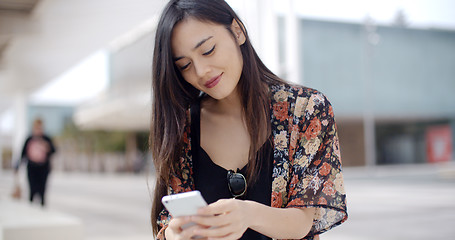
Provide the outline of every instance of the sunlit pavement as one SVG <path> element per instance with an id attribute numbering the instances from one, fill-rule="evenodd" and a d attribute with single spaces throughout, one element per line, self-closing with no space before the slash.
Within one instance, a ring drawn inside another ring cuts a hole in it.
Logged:
<path id="1" fill-rule="evenodd" d="M 389 166 L 366 168 L 346 168 L 344 173 L 346 189 L 348 196 L 348 206 L 349 220 L 343 224 L 322 235 L 320 239 L 333 240 L 398 240 L 408 239 L 413 240 L 442 239 L 446 240 L 454 239 L 455 233 L 455 163 L 431 165 L 417 165 Z"/>
<path id="2" fill-rule="evenodd" d="M 105 175 L 81 173 L 72 173 L 52 172 L 49 181 L 47 205 L 45 210 L 52 211 L 63 212 L 72 216 L 80 219 L 83 223 L 85 239 L 90 240 L 139 240 L 152 239 L 150 220 L 150 198 L 147 183 L 147 177 L 144 175 Z M 13 177 L 11 173 L 3 171 L 0 175 L 0 200 L 4 199 L 9 197 L 13 184 Z M 29 204 L 27 200 L 28 197 L 25 174 L 21 174 L 21 181 L 23 189 L 23 197 L 20 201 L 24 204 Z M 40 208 L 37 202 L 32 206 Z M 150 188 L 154 185 L 150 183 Z"/>
<path id="3" fill-rule="evenodd" d="M 349 220 L 345 223 L 322 235 L 320 239 L 331 240 L 373 240 L 410 239 L 415 240 L 422 239 L 452 239 L 455 234 L 455 163 L 448 164 L 388 166 L 365 168 L 344 168 L 345 186 L 348 197 Z M 151 189 L 153 185 L 152 177 L 142 175 L 105 175 L 81 173 L 71 173 L 53 172 L 49 181 L 47 211 L 58 211 L 78 218 L 83 222 L 85 239 L 90 240 L 140 240 L 151 239 L 150 212 L 151 203 L 148 182 Z M 0 202 L 8 199 L 13 185 L 13 177 L 11 171 L 1 171 L 0 176 Z M 21 173 L 21 181 L 23 188 L 22 204 L 29 204 L 23 197 L 27 198 L 25 173 Z M 38 204 L 33 206 L 39 208 Z"/>

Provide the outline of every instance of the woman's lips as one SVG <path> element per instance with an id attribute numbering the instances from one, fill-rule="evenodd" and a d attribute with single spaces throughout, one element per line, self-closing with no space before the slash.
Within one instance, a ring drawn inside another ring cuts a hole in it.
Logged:
<path id="1" fill-rule="evenodd" d="M 223 76 L 223 73 L 217 76 L 212 78 L 203 85 L 208 88 L 212 88 L 216 86 L 219 82 L 221 79 L 222 74 Z"/>

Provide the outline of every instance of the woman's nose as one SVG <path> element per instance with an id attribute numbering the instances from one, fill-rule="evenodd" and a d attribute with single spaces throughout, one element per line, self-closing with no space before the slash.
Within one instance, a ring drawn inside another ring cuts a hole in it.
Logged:
<path id="1" fill-rule="evenodd" d="M 203 61 L 198 61 L 200 62 L 194 63 L 195 71 L 198 77 L 202 78 L 203 77 L 207 75 L 210 71 L 210 66 L 207 62 Z"/>

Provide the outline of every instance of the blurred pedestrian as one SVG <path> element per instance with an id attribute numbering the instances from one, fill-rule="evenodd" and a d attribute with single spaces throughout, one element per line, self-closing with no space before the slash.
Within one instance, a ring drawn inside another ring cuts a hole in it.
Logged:
<path id="1" fill-rule="evenodd" d="M 26 140 L 23 147 L 21 158 L 17 163 L 15 167 L 15 172 L 16 178 L 21 164 L 26 162 L 27 166 L 27 174 L 29 186 L 29 199 L 32 204 L 35 195 L 39 195 L 41 202 L 41 206 L 45 206 L 45 195 L 47 179 L 51 169 L 51 164 L 50 162 L 52 154 L 56 151 L 53 143 L 49 136 L 44 134 L 43 126 L 43 122 L 40 118 L 33 121 L 32 134 Z"/>
<path id="2" fill-rule="evenodd" d="M 245 26 L 226 2 L 222 0 L 171 0 L 164 9 L 156 31 L 153 67 L 153 105 L 151 135 L 151 146 L 157 177 L 152 215 L 153 229 L 158 239 L 191 239 L 196 236 L 218 239 L 318 239 L 318 235 L 345 221 L 347 216 L 338 138 L 332 107 L 325 95 L 316 90 L 301 86 L 289 84 L 271 72 L 259 58 L 250 42 Z M 196 190 L 200 191 L 209 205 L 199 210 L 198 216 L 172 218 L 160 202 L 163 195 Z M 182 229 L 189 221 L 197 224 L 191 227 Z"/>

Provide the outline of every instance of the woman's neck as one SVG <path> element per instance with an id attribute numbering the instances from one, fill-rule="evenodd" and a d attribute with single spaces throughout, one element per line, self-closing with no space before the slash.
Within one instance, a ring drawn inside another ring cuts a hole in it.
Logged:
<path id="1" fill-rule="evenodd" d="M 203 109 L 210 112 L 214 114 L 227 116 L 228 117 L 242 117 L 242 106 L 241 97 L 237 88 L 230 94 L 230 95 L 223 99 L 217 100 L 218 99 L 208 98 L 207 100 L 203 101 L 202 106 Z"/>

